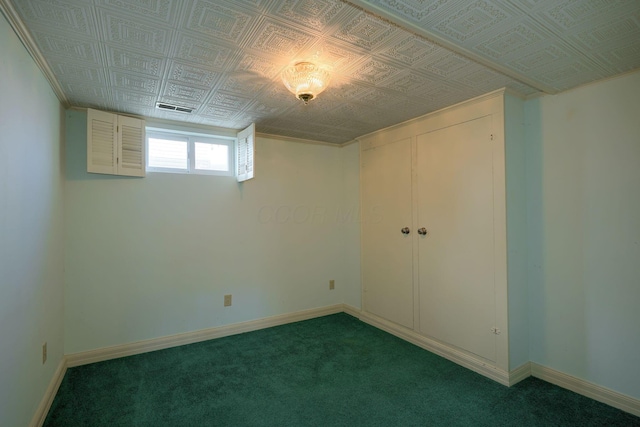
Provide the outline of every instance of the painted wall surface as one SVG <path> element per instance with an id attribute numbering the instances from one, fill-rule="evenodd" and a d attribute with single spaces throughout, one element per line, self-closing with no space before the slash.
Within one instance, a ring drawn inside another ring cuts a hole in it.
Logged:
<path id="1" fill-rule="evenodd" d="M 525 155 L 524 110 L 524 101 L 509 94 L 505 94 L 505 170 L 506 192 L 507 245 L 508 301 L 509 349 L 509 370 L 513 370 L 529 362 L 529 334 L 527 280 L 527 228 Z"/>
<path id="2" fill-rule="evenodd" d="M 527 165 L 529 232 L 529 287 L 532 361 L 636 398 L 640 398 L 640 370 L 637 365 L 640 347 L 640 169 L 640 72 L 559 94 L 528 101 L 525 106 L 527 125 Z"/>
<path id="3" fill-rule="evenodd" d="M 357 207 L 352 202 L 358 183 L 345 184 L 343 149 L 258 137 L 256 144 L 256 178 L 239 185 L 233 177 L 156 173 L 148 173 L 146 178 L 130 178 L 86 173 L 86 112 L 67 111 L 65 344 L 67 354 L 341 303 L 351 286 L 360 289 L 352 268 L 360 261 L 353 249 L 358 246 L 358 235 L 351 230 L 357 227 Z M 223 307 L 224 294 L 233 294 L 233 306 Z M 329 291 L 329 279 L 336 280 L 336 290 Z M 355 180 L 358 175 L 349 173 L 348 180 Z"/>
<path id="4" fill-rule="evenodd" d="M 346 285 L 341 289 L 344 303 L 356 308 L 361 309 L 361 293 L 360 236 L 361 227 L 360 220 L 360 148 L 359 143 L 354 143 L 340 149 L 343 161 L 343 191 L 344 197 L 343 202 L 344 212 L 349 214 L 343 215 L 341 223 L 342 228 L 341 232 L 343 240 L 342 247 L 346 281 Z"/>
<path id="5" fill-rule="evenodd" d="M 63 110 L 48 83 L 5 19 L 0 16 L 0 44 L 3 58 L 0 62 L 0 93 L 3 101 L 0 105 L 0 426 L 24 426 L 29 424 L 63 356 L 63 194 L 64 182 L 62 172 Z M 48 342 L 48 361 L 42 365 L 41 347 L 44 342 Z"/>

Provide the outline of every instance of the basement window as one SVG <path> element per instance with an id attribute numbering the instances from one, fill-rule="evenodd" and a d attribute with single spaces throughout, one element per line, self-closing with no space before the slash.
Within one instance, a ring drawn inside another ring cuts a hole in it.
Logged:
<path id="1" fill-rule="evenodd" d="M 146 133 L 146 142 L 147 146 L 146 171 L 151 172 L 182 173 L 230 176 L 234 175 L 233 166 L 234 139 L 194 133 L 168 130 L 148 127 Z"/>

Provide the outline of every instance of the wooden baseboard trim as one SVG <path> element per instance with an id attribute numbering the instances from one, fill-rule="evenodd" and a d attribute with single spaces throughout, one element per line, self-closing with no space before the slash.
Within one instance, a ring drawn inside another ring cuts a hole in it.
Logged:
<path id="1" fill-rule="evenodd" d="M 532 363 L 528 362 L 509 372 L 509 386 L 515 385 L 517 383 L 525 379 L 531 375 L 531 364 Z"/>
<path id="2" fill-rule="evenodd" d="M 503 370 L 489 364 L 483 360 L 434 340 L 423 336 L 415 332 L 403 327 L 387 321 L 369 313 L 361 312 L 359 319 L 369 324 L 436 354 L 441 356 L 458 364 L 504 385 L 508 386 L 510 383 L 510 377 L 509 373 Z"/>
<path id="3" fill-rule="evenodd" d="M 67 369 L 66 357 L 63 356 L 51 380 L 39 405 L 30 423 L 30 427 L 40 427 L 43 425 L 47 415 L 63 379 Z"/>
<path id="4" fill-rule="evenodd" d="M 330 306 L 307 310 L 228 325 L 141 341 L 137 342 L 70 354 L 66 356 L 67 366 L 72 367 L 158 350 L 199 342 L 252 331 L 338 313 L 345 311 L 342 303 Z"/>
<path id="5" fill-rule="evenodd" d="M 531 374 L 535 377 L 590 398 L 606 404 L 637 416 L 640 416 L 640 400 L 592 383 L 544 366 L 531 362 Z"/>

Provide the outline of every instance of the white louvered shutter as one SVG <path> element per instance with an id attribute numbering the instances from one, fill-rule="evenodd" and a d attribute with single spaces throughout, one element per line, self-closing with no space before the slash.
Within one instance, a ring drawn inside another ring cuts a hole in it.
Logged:
<path id="1" fill-rule="evenodd" d="M 238 183 L 254 178 L 254 156 L 255 134 L 255 124 L 251 124 L 249 127 L 241 131 L 237 134 L 236 149 L 236 175 Z"/>
<path id="2" fill-rule="evenodd" d="M 88 109 L 87 144 L 87 171 L 93 173 L 113 174 L 117 173 L 117 140 L 116 136 L 117 132 L 117 115 L 92 109 Z"/>
<path id="3" fill-rule="evenodd" d="M 118 131 L 118 152 L 117 175 L 145 177 L 145 132 L 144 121 L 139 119 L 119 115 L 118 120 L 119 133 Z"/>

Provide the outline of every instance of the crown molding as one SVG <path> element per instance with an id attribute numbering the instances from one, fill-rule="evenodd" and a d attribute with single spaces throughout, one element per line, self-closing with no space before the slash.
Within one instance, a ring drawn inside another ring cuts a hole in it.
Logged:
<path id="1" fill-rule="evenodd" d="M 25 48 L 48 81 L 53 91 L 63 106 L 67 109 L 70 105 L 59 83 L 49 65 L 42 55 L 33 38 L 20 17 L 10 0 L 0 0 L 0 10 L 22 43 Z"/>
<path id="2" fill-rule="evenodd" d="M 548 94 L 555 94 L 559 91 L 552 87 L 530 78 L 509 68 L 496 63 L 472 51 L 458 45 L 438 35 L 403 18 L 396 13 L 391 12 L 366 0 L 348 0 L 351 4 L 355 5 L 365 11 L 375 15 L 396 25 L 401 28 L 435 43 L 453 52 L 457 53 L 482 65 L 538 90 Z"/>

